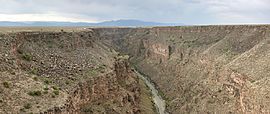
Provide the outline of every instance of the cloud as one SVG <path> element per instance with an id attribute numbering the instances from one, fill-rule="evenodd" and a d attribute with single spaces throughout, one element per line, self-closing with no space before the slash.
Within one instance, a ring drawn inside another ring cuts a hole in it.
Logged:
<path id="1" fill-rule="evenodd" d="M 104 20 L 119 19 L 139 19 L 146 20 L 167 21 L 176 21 L 180 19 L 179 14 L 175 15 L 176 10 L 180 10 L 178 6 L 181 0 L 170 0 L 165 2 L 160 0 L 23 0 L 25 1 L 17 0 L 0 0 L 0 4 L 6 4 L 1 7 L 0 14 L 48 14 L 52 13 L 56 14 L 60 14 L 63 16 L 79 15 L 80 17 L 97 18 L 102 21 Z"/>
<path id="2" fill-rule="evenodd" d="M 270 1 L 268 0 L 202 0 L 0 0 L 0 4 L 2 4 L 0 12 L 0 20 L 10 19 L 19 21 L 20 20 L 26 20 L 30 19 L 35 20 L 39 20 L 70 21 L 84 21 L 93 22 L 109 20 L 124 19 L 136 19 L 148 21 L 167 22 L 176 22 L 190 24 L 209 24 L 232 23 L 270 23 L 270 15 L 268 15 L 270 11 L 270 7 L 268 5 Z"/>
<path id="3" fill-rule="evenodd" d="M 56 21 L 73 22 L 92 22 L 90 23 L 98 22 L 98 20 L 93 18 L 92 19 L 88 18 L 87 19 L 83 18 L 79 18 L 74 16 L 75 17 L 67 16 L 67 17 L 59 15 L 60 14 L 0 14 L 0 21 L 8 21 L 12 20 L 13 21 Z"/>
<path id="4" fill-rule="evenodd" d="M 195 1 L 203 7 L 205 8 L 205 12 L 207 12 L 217 18 L 217 21 L 218 19 L 220 23 L 252 23 L 269 23 L 270 15 L 268 15 L 270 11 L 270 6 L 269 8 L 270 1 L 268 0 L 206 0 L 195 0 Z"/>

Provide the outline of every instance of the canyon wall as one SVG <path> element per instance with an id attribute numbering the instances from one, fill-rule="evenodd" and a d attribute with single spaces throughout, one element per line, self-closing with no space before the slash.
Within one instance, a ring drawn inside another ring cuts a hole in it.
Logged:
<path id="1" fill-rule="evenodd" d="M 130 70 L 128 63 L 124 60 L 117 60 L 115 63 L 115 70 L 102 76 L 95 77 L 87 80 L 83 82 L 79 83 L 72 93 L 69 93 L 69 97 L 64 105 L 60 107 L 58 106 L 43 112 L 43 114 L 65 114 L 69 113 L 74 114 L 83 113 L 81 114 L 98 113 L 118 113 L 125 114 L 123 113 L 131 114 L 135 114 L 140 112 L 139 107 L 139 101 L 140 93 L 139 80 L 137 76 Z"/>
<path id="2" fill-rule="evenodd" d="M 269 63 L 270 57 L 269 55 L 270 25 L 240 25 L 238 26 L 198 26 L 176 27 L 132 28 L 121 28 L 93 29 L 106 44 L 125 54 L 129 54 L 131 57 L 130 61 L 136 66 L 139 71 L 145 73 L 156 85 L 165 99 L 166 97 L 167 107 L 168 111 L 173 114 L 186 113 L 270 113 L 270 101 L 269 97 L 270 93 L 269 73 L 270 69 Z M 124 33 L 121 31 L 129 31 Z"/>
<path id="3" fill-rule="evenodd" d="M 240 25 L 238 26 L 195 26 L 173 27 L 133 28 L 94 28 L 83 31 L 69 32 L 62 31 L 60 32 L 28 32 L 0 33 L 0 40 L 0 113 L 5 113 L 9 114 L 18 113 L 47 113 L 51 114 L 76 113 L 124 113 L 133 114 L 137 113 L 146 114 L 150 114 L 155 113 L 149 90 L 135 74 L 130 67 L 129 62 L 154 83 L 163 97 L 166 101 L 167 108 L 167 112 L 174 114 L 185 113 L 270 113 L 270 85 L 269 81 L 270 61 L 270 25 Z M 124 56 L 125 54 L 129 54 L 129 59 Z"/>
<path id="4" fill-rule="evenodd" d="M 0 34 L 0 84 L 0 113 L 11 114 L 19 113 L 22 114 L 36 113 L 47 114 L 67 114 L 92 113 L 96 114 L 101 113 L 105 113 L 112 114 L 119 113 L 123 114 L 154 113 L 154 109 L 150 94 L 146 87 L 130 68 L 129 64 L 126 59 L 119 58 L 117 53 L 112 49 L 105 45 L 100 40 L 99 35 L 91 30 L 77 32 L 39 32 L 24 32 L 6 33 Z M 142 105 L 149 104 L 147 111 Z"/>

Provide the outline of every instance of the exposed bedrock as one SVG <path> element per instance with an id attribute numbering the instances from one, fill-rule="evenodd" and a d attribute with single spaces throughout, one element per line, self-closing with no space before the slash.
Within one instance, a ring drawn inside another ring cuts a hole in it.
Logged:
<path id="1" fill-rule="evenodd" d="M 0 34 L 0 84 L 0 114 L 26 114 L 30 113 L 53 114 L 67 114 L 92 113 L 97 114 L 101 113 L 114 114 L 122 114 L 155 113 L 150 92 L 145 85 L 136 75 L 131 69 L 128 62 L 125 58 L 121 58 L 114 50 L 103 44 L 97 34 L 90 30 L 79 32 L 24 32 Z"/>
<path id="2" fill-rule="evenodd" d="M 159 91 L 158 93 L 166 100 L 166 111 L 173 114 L 186 113 L 270 113 L 270 49 L 270 25 L 252 25 L 238 26 L 203 26 L 136 28 L 93 28 L 85 31 L 69 32 L 32 32 L 0 33 L 0 113 L 9 114 L 46 113 L 51 114 L 82 113 L 135 114 L 139 113 L 144 114 L 151 114 L 155 113 L 150 91 L 131 69 L 130 63 L 140 72 L 149 78 L 154 84 Z M 125 56 L 127 53 L 129 57 Z"/>
<path id="3" fill-rule="evenodd" d="M 111 45 L 115 49 L 131 56 L 130 61 L 137 67 L 139 71 L 149 76 L 163 94 L 166 99 L 167 107 L 168 111 L 173 114 L 186 113 L 270 113 L 270 80 L 269 72 L 270 70 L 270 54 L 269 50 L 270 44 L 270 25 L 240 25 L 238 26 L 202 26 L 180 27 L 165 27 L 143 28 L 120 28 L 94 29 L 104 41 L 107 45 Z"/>
<path id="4" fill-rule="evenodd" d="M 61 107 L 55 107 L 44 112 L 44 114 L 65 114 L 69 113 L 73 114 L 80 113 L 121 113 L 135 114 L 140 112 L 139 107 L 139 100 L 140 90 L 138 77 L 130 70 L 128 63 L 124 60 L 117 60 L 115 63 L 115 70 L 102 76 L 92 78 L 88 80 L 78 84 L 78 85 L 70 95 L 68 99 L 65 104 Z M 94 108 L 100 108 L 98 110 Z"/>

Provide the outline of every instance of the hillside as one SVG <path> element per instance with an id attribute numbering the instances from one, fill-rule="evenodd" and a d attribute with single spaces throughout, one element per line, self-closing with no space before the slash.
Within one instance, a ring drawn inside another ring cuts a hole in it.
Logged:
<path id="1" fill-rule="evenodd" d="M 141 72 L 147 75 L 156 85 L 160 90 L 166 100 L 168 111 L 173 114 L 186 113 L 269 113 L 270 109 L 270 101 L 269 97 L 270 93 L 269 62 L 270 58 L 269 54 L 270 26 L 266 25 L 251 26 L 245 25 L 241 26 L 202 26 L 180 27 L 160 27 L 136 29 L 125 28 L 111 29 L 95 29 L 105 41 L 119 51 L 131 56 L 131 61 L 137 68 Z"/>
<path id="2" fill-rule="evenodd" d="M 136 28 L 113 27 L 105 28 L 90 28 L 86 29 L 78 28 L 43 28 L 44 30 L 24 28 L 23 31 L 17 30 L 13 32 L 9 28 L 8 32 L 1 32 L 0 37 L 0 107 L 0 113 L 46 113 L 55 114 L 78 113 L 135 114 L 148 114 L 157 113 L 153 99 L 153 88 L 159 90 L 156 93 L 164 99 L 166 103 L 166 112 L 171 114 L 188 113 L 270 113 L 270 78 L 269 74 L 270 68 L 270 25 L 232 25 L 230 26 L 199 26 Z M 145 83 L 140 76 L 150 79 L 151 83 Z M 149 88 L 149 84 L 156 85 Z M 158 112 L 162 114 L 165 112 Z"/>
<path id="3" fill-rule="evenodd" d="M 155 113 L 151 98 L 151 94 L 145 85 L 136 75 L 131 69 L 128 63 L 125 59 L 118 58 L 119 55 L 113 50 L 102 44 L 96 34 L 90 30 L 85 31 L 71 32 L 33 32 L 25 32 L 5 33 L 0 35 L 0 91 L 0 114 L 23 114 L 36 113 L 47 114 L 86 113 L 139 113 Z"/>

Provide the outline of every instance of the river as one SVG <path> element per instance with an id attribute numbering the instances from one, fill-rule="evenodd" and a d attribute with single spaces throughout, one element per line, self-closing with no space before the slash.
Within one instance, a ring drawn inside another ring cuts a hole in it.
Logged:
<path id="1" fill-rule="evenodd" d="M 165 111 L 166 107 L 166 104 L 164 99 L 162 99 L 162 98 L 159 94 L 158 90 L 155 88 L 154 84 L 149 81 L 148 78 L 147 78 L 137 71 L 135 69 L 135 71 L 140 78 L 144 81 L 151 91 L 151 92 L 153 96 L 154 97 L 152 97 L 155 104 L 156 109 L 157 109 L 159 114 L 169 114 Z"/>

